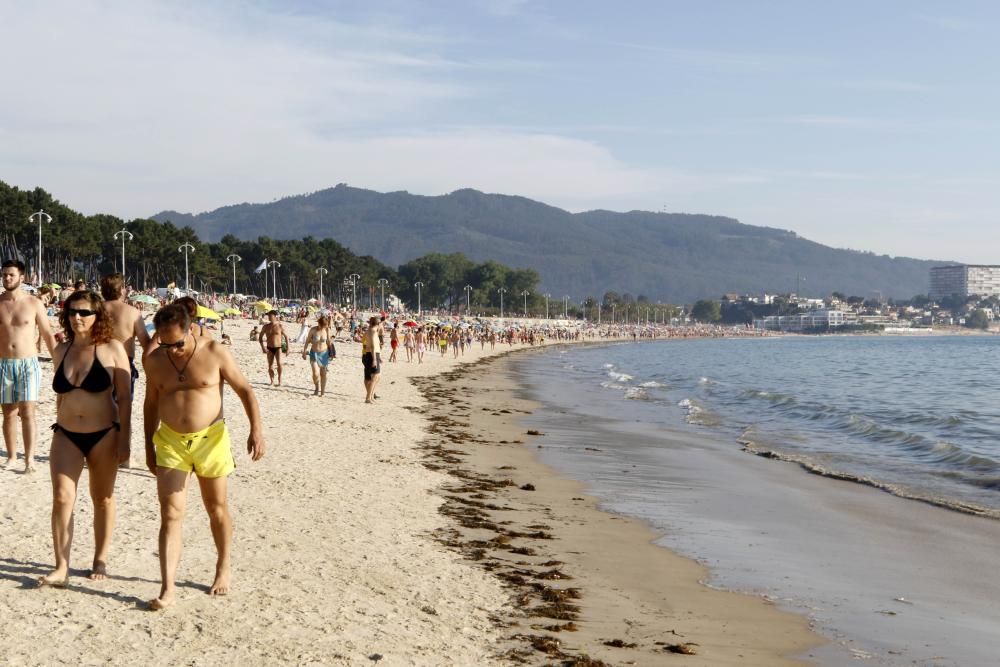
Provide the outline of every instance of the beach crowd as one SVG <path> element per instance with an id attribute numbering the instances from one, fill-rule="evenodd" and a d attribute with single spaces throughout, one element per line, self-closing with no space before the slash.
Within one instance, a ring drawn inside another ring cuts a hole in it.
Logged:
<path id="1" fill-rule="evenodd" d="M 65 587 L 69 580 L 75 503 L 82 472 L 86 466 L 94 514 L 95 551 L 88 577 L 94 580 L 106 579 L 115 512 L 114 487 L 119 468 L 131 461 L 132 396 L 143 367 L 145 390 L 141 422 L 146 466 L 155 478 L 160 508 L 158 543 L 161 581 L 160 594 L 147 605 L 152 611 L 170 606 L 175 599 L 188 480 L 195 473 L 218 555 L 210 595 L 226 595 L 231 583 L 232 520 L 227 500 L 227 477 L 236 468 L 222 406 L 223 385 L 228 385 L 238 397 L 251 425 L 245 449 L 253 462 L 265 455 L 261 409 L 253 389 L 229 350 L 233 340 L 225 330 L 227 318 L 253 319 L 256 323 L 249 336 L 266 356 L 269 385 L 281 388 L 286 355 L 297 354 L 309 362 L 315 397 L 325 396 L 329 369 L 339 343 L 360 344 L 364 403 L 379 401 L 377 390 L 387 363 L 423 363 L 428 354 L 457 361 L 477 343 L 481 350 L 559 342 L 652 339 L 700 336 L 762 335 L 751 330 L 705 326 L 633 325 L 465 318 L 438 313 L 375 312 L 366 315 L 349 308 L 331 309 L 318 302 L 271 304 L 261 301 L 231 299 L 223 305 L 214 297 L 201 304 L 193 295 L 129 293 L 121 273 L 103 277 L 96 289 L 77 281 L 72 288 L 55 285 L 31 290 L 24 284 L 25 266 L 16 259 L 3 262 L 0 301 L 0 396 L 8 467 L 15 466 L 18 422 L 24 451 L 24 472 L 35 472 L 33 455 L 38 436 L 35 408 L 42 390 L 39 352 L 47 349 L 54 369 L 51 391 L 57 396 L 49 459 L 53 497 L 51 515 L 54 569 L 37 581 L 41 587 Z M 156 309 L 148 323 L 145 305 Z"/>

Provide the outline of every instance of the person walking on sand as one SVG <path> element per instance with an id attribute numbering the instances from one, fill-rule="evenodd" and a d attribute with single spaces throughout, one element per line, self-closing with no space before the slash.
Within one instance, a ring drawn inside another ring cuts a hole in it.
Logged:
<path id="1" fill-rule="evenodd" d="M 208 595 L 226 595 L 232 581 L 230 556 L 233 528 L 227 500 L 227 477 L 235 468 L 229 434 L 223 417 L 222 382 L 228 383 L 240 399 L 250 423 L 247 450 L 253 461 L 259 461 L 265 452 L 260 409 L 254 392 L 226 347 L 209 338 L 194 337 L 190 332 L 190 318 L 183 306 L 169 305 L 158 311 L 154 318 L 158 346 L 144 360 L 147 383 L 144 407 L 144 431 L 147 468 L 156 476 L 161 515 L 159 538 L 159 556 L 162 582 L 159 596 L 150 602 L 150 609 L 159 610 L 174 604 L 176 574 L 181 554 L 183 521 L 186 505 L 186 488 L 191 471 L 196 474 L 217 551 L 215 576 Z"/>
<path id="2" fill-rule="evenodd" d="M 425 346 L 427 337 L 422 326 L 417 331 L 414 337 L 415 347 L 418 364 L 422 364 L 424 353 L 426 348 Z"/>
<path id="3" fill-rule="evenodd" d="M 104 300 L 104 309 L 108 317 L 112 330 L 113 337 L 122 343 L 129 360 L 132 394 L 139 375 L 137 368 L 134 362 L 135 354 L 135 344 L 138 339 L 141 350 L 145 350 L 149 343 L 150 337 L 147 331 L 140 310 L 125 302 L 125 285 L 124 276 L 120 273 L 114 273 L 103 277 L 100 283 L 101 294 Z"/>
<path id="4" fill-rule="evenodd" d="M 397 360 L 397 351 L 399 346 L 398 323 L 392 326 L 390 333 L 390 342 L 391 352 L 389 361 L 394 364 Z"/>
<path id="5" fill-rule="evenodd" d="M 286 339 L 282 323 L 277 319 L 278 311 L 272 310 L 267 313 L 268 321 L 261 329 L 258 339 L 262 351 L 267 355 L 268 369 L 270 384 L 274 385 L 274 379 L 275 375 L 274 366 L 277 365 L 277 386 L 281 386 L 283 367 L 281 356 L 283 344 Z"/>
<path id="6" fill-rule="evenodd" d="M 0 295 L 0 405 L 3 417 L 3 433 L 7 454 L 6 467 L 12 466 L 16 460 L 16 420 L 20 418 L 25 460 L 25 472 L 32 472 L 34 468 L 32 455 L 37 436 L 36 409 L 40 389 L 41 373 L 37 355 L 39 351 L 36 338 L 36 329 L 51 356 L 56 344 L 43 303 L 20 288 L 24 278 L 25 265 L 17 260 L 6 260 L 1 268 L 3 291 Z"/>
<path id="7" fill-rule="evenodd" d="M 369 326 L 362 339 L 362 354 L 361 358 L 364 370 L 364 384 L 366 392 L 365 403 L 373 403 L 376 397 L 375 390 L 379 380 L 381 363 L 380 355 L 381 349 L 381 344 L 377 329 L 379 322 L 379 317 L 372 316 L 369 321 Z"/>
<path id="8" fill-rule="evenodd" d="M 310 329 L 302 353 L 302 359 L 309 358 L 314 386 L 314 396 L 324 396 L 327 380 L 328 366 L 331 358 L 336 358 L 336 353 L 329 326 L 329 318 L 325 315 L 321 315 L 318 319 L 318 324 Z"/>
<path id="9" fill-rule="evenodd" d="M 105 579 L 115 513 L 113 493 L 119 464 L 129 460 L 132 402 L 130 361 L 122 343 L 115 339 L 112 324 L 100 297 L 90 291 L 77 291 L 68 298 L 59 318 L 66 337 L 53 353 L 54 374 L 51 388 L 57 395 L 57 411 L 49 457 L 53 499 L 51 522 L 56 569 L 38 580 L 41 586 L 65 587 L 68 581 L 73 532 L 74 509 L 80 476 L 86 463 L 94 514 L 95 551 L 89 579 L 95 580 Z"/>

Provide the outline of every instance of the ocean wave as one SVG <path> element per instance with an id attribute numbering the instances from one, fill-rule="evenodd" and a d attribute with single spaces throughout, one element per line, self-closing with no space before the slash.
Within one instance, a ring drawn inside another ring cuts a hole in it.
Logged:
<path id="1" fill-rule="evenodd" d="M 655 381 L 647 381 L 639 384 L 640 387 L 649 388 L 660 388 L 667 387 L 667 384 Z"/>
<path id="2" fill-rule="evenodd" d="M 633 376 L 625 373 L 621 373 L 612 371 L 610 371 L 606 374 L 613 379 L 619 382 L 627 382 L 633 380 Z"/>
<path id="3" fill-rule="evenodd" d="M 1000 520 L 1000 510 L 960 500 L 935 496 L 910 489 L 899 485 L 888 483 L 870 476 L 858 475 L 826 467 L 806 456 L 779 451 L 762 446 L 751 440 L 741 438 L 739 442 L 745 452 L 765 458 L 793 463 L 810 473 L 833 479 L 861 484 L 907 499 L 919 501 L 949 510 Z M 1000 476 L 989 480 L 979 479 L 983 483 L 995 483 L 1000 489 Z M 989 486 L 983 488 L 995 488 Z"/>
<path id="4" fill-rule="evenodd" d="M 626 399 L 637 400 L 650 400 L 647 392 L 643 389 L 639 387 L 631 387 L 626 390 L 624 395 Z"/>
<path id="5" fill-rule="evenodd" d="M 602 365 L 603 368 L 608 369 L 614 368 L 614 364 L 608 363 L 606 363 Z"/>

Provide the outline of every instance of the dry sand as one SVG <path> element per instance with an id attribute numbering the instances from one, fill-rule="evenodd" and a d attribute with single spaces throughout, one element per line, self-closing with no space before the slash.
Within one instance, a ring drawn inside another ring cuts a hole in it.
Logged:
<path id="1" fill-rule="evenodd" d="M 518 620 L 514 589 L 438 540 L 455 524 L 439 511 L 456 477 L 424 467 L 429 423 L 426 398 L 408 378 L 437 375 L 457 366 L 450 356 L 426 355 L 425 364 L 387 364 L 376 405 L 364 405 L 358 344 L 339 343 L 326 398 L 313 397 L 308 364 L 296 354 L 290 355 L 281 389 L 267 386 L 264 357 L 247 337 L 249 322 L 226 323 L 239 363 L 255 387 L 263 412 L 268 456 L 253 464 L 244 451 L 248 427 L 237 398 L 227 389 L 225 401 L 238 467 L 230 479 L 230 500 L 236 526 L 233 593 L 223 599 L 206 596 L 216 556 L 196 484 L 190 485 L 177 606 L 158 614 L 145 610 L 145 602 L 158 594 L 158 507 L 153 477 L 141 467 L 121 471 L 116 488 L 118 515 L 107 581 L 91 582 L 84 577 L 93 551 L 92 512 L 84 475 L 78 500 L 70 589 L 37 589 L 35 581 L 52 567 L 47 426 L 55 420 L 50 363 L 43 363 L 43 392 L 39 407 L 38 472 L 0 471 L 3 547 L 0 557 L 0 612 L 5 620 L 5 664 L 224 664 L 465 665 L 506 664 L 497 656 L 515 646 L 507 637 L 532 631 L 524 618 L 519 627 L 503 627 L 502 620 Z M 695 583 L 705 574 L 696 566 L 648 543 L 654 536 L 639 525 L 601 514 L 568 483 L 538 466 L 529 473 L 539 490 L 519 513 L 526 524 L 549 523 L 557 539 L 544 547 L 583 590 L 580 638 L 573 648 L 597 654 L 596 639 L 628 637 L 626 618 L 639 623 L 644 647 L 672 628 L 700 646 L 700 657 L 668 656 L 688 664 L 728 664 L 710 658 L 717 655 L 748 665 L 782 664 L 776 656 L 816 643 L 803 619 L 778 612 L 758 599 L 715 592 Z M 532 465 L 526 448 L 488 448 L 476 454 L 477 465 L 496 469 L 512 456 L 521 471 Z M 141 409 L 135 410 L 133 463 L 142 462 Z M 614 660 L 656 665 L 647 654 L 614 654 Z M 602 554 L 590 563 L 573 560 L 575 551 Z M 478 381 L 477 395 L 485 394 L 491 378 Z M 144 385 L 140 378 L 135 399 L 141 405 Z M 463 361 L 479 357 L 478 346 Z"/>

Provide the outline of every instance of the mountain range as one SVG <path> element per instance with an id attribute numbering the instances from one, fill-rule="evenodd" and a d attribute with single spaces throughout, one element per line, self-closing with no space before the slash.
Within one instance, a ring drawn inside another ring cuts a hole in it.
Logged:
<path id="1" fill-rule="evenodd" d="M 273 239 L 332 238 L 361 255 L 370 255 L 393 267 L 431 252 L 462 253 L 476 261 L 495 260 L 514 267 L 539 270 L 542 288 L 558 299 L 565 294 L 574 299 L 602 295 L 609 290 L 671 303 L 688 303 L 701 298 L 718 298 L 724 293 L 799 292 L 807 296 L 825 296 L 835 291 L 856 295 L 906 298 L 928 292 L 929 268 L 944 263 L 828 247 L 802 238 L 790 231 L 744 224 L 733 218 L 699 214 L 595 211 L 573 213 L 526 198 L 464 189 L 440 196 L 414 195 L 404 191 L 384 193 L 344 185 L 262 204 L 238 204 L 195 215 L 165 209 L 151 218 L 181 226 L 190 225 L 203 240 L 217 241 L 228 234 L 247 240 L 265 236 Z"/>

